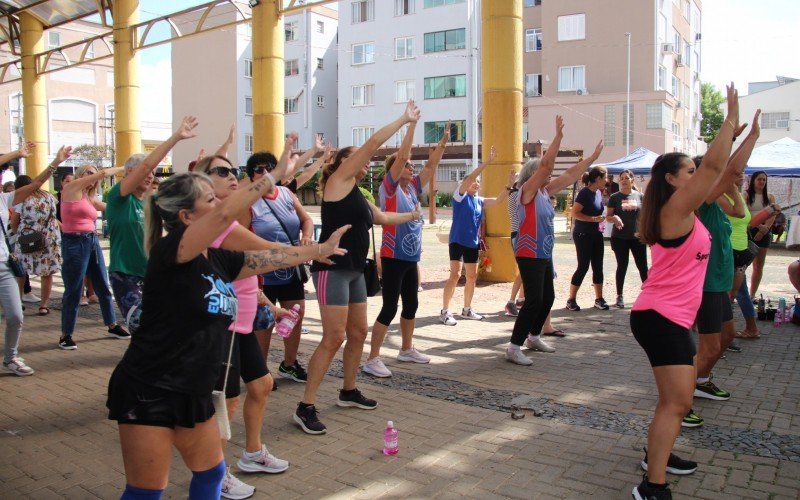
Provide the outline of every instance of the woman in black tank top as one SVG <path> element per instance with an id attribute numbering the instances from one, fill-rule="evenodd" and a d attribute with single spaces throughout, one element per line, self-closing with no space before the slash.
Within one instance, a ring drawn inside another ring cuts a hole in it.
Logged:
<path id="1" fill-rule="evenodd" d="M 363 396 L 354 385 L 368 329 L 367 317 L 366 289 L 363 273 L 368 252 L 370 237 L 369 232 L 373 224 L 397 225 L 421 218 L 419 211 L 408 213 L 384 213 L 364 198 L 357 185 L 367 173 L 370 160 L 377 149 L 403 126 L 419 119 L 420 113 L 414 102 L 409 100 L 406 110 L 399 118 L 379 130 L 361 147 L 342 148 L 336 155 L 333 162 L 325 167 L 320 182 L 323 200 L 321 209 L 322 223 L 321 241 L 340 225 L 352 225 L 342 239 L 339 246 L 348 250 L 346 255 L 333 257 L 332 264 L 313 263 L 312 268 L 322 320 L 323 336 L 309 363 L 307 382 L 304 395 L 293 418 L 305 432 L 312 434 L 326 433 L 326 428 L 319 420 L 314 406 L 317 390 L 334 356 L 347 337 L 347 344 L 344 350 L 344 378 L 337 405 L 365 409 L 375 409 L 377 402 Z"/>

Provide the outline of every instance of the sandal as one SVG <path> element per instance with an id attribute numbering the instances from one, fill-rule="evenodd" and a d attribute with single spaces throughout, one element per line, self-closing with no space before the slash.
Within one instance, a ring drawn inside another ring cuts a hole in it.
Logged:
<path id="1" fill-rule="evenodd" d="M 79 306 L 87 306 L 89 305 L 89 301 L 87 297 L 84 296 L 83 298 L 82 296 L 79 302 Z"/>
<path id="2" fill-rule="evenodd" d="M 49 308 L 45 307 L 39 307 L 38 311 L 38 315 L 43 316 L 45 316 L 49 314 L 50 312 Z"/>
<path id="3" fill-rule="evenodd" d="M 542 335 L 544 336 L 565 337 L 566 335 L 563 331 L 559 329 L 556 329 L 550 332 L 543 332 Z"/>
<path id="4" fill-rule="evenodd" d="M 89 305 L 90 304 L 97 304 L 99 303 L 99 299 L 97 295 L 92 295 L 87 297 Z"/>
<path id="5" fill-rule="evenodd" d="M 735 337 L 741 339 L 755 339 L 760 338 L 760 333 L 756 332 L 738 331 L 735 333 Z"/>

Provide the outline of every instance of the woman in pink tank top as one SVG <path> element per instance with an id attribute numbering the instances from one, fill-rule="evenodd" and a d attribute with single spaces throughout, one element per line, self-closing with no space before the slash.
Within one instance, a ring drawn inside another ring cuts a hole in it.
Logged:
<path id="1" fill-rule="evenodd" d="M 690 474 L 697 468 L 696 463 L 683 460 L 671 454 L 684 417 L 691 411 L 696 375 L 694 363 L 696 350 L 689 331 L 699 306 L 710 249 L 710 235 L 695 214 L 725 171 L 734 138 L 744 129 L 739 124 L 738 95 L 732 84 L 727 90 L 728 113 L 699 170 L 687 155 L 680 153 L 667 153 L 657 158 L 651 170 L 651 179 L 644 196 L 640 222 L 640 239 L 651 248 L 653 264 L 639 296 L 633 306 L 630 320 L 633 335 L 645 351 L 651 363 L 658 390 L 658 402 L 648 435 L 648 446 L 641 464 L 647 473 L 641 484 L 633 489 L 633 497 L 640 500 L 646 498 L 666 499 L 672 497 L 666 482 L 666 473 Z"/>
<path id="2" fill-rule="evenodd" d="M 103 254 L 96 231 L 97 212 L 105 210 L 105 204 L 97 200 L 96 195 L 100 180 L 114 175 L 122 171 L 121 167 L 99 170 L 93 165 L 86 165 L 79 168 L 73 181 L 63 185 L 61 197 L 62 244 L 63 265 L 62 270 L 65 291 L 62 300 L 61 335 L 58 347 L 65 350 L 73 350 L 78 348 L 72 337 L 75 327 L 80 298 L 83 292 L 84 280 L 86 276 L 90 278 L 99 301 L 104 322 L 108 329 L 108 335 L 122 339 L 130 339 L 130 334 L 118 323 L 111 293 Z"/>

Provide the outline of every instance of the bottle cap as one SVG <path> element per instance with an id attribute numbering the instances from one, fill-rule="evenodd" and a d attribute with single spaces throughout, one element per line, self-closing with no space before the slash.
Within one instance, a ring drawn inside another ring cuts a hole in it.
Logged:
<path id="1" fill-rule="evenodd" d="M 389 420 L 387 423 L 387 427 L 394 427 L 393 421 Z"/>

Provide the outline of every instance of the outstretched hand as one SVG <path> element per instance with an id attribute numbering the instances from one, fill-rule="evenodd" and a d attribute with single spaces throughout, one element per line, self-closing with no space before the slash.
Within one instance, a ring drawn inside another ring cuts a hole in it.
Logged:
<path id="1" fill-rule="evenodd" d="M 760 137 L 760 121 L 761 109 L 757 109 L 753 119 L 752 126 L 751 130 L 748 134 L 756 138 Z"/>
<path id="2" fill-rule="evenodd" d="M 71 146 L 63 146 L 57 151 L 55 159 L 53 163 L 57 165 L 63 162 L 71 156 L 72 148 Z"/>
<path id="3" fill-rule="evenodd" d="M 563 136 L 563 132 L 565 124 L 564 123 L 563 117 L 561 115 L 557 115 L 555 119 L 556 125 L 556 135 Z"/>
<path id="4" fill-rule="evenodd" d="M 328 240 L 320 244 L 319 249 L 321 257 L 328 257 L 332 255 L 342 256 L 346 254 L 347 250 L 338 246 L 344 233 L 349 230 L 352 226 L 348 224 L 339 228 L 332 233 Z"/>
<path id="5" fill-rule="evenodd" d="M 488 159 L 485 163 L 488 164 L 493 162 L 497 155 L 496 148 L 493 144 L 490 148 Z"/>
<path id="6" fill-rule="evenodd" d="M 604 148 L 604 141 L 600 140 L 595 149 L 591 157 L 598 158 L 602 152 Z"/>
<path id="7" fill-rule="evenodd" d="M 314 149 L 317 151 L 322 151 L 324 147 L 325 147 L 323 138 L 321 134 L 316 134 L 315 139 Z"/>
<path id="8" fill-rule="evenodd" d="M 24 158 L 28 158 L 36 148 L 36 144 L 30 141 L 24 141 L 20 147 L 18 151 L 20 155 L 20 157 Z"/>
<path id="9" fill-rule="evenodd" d="M 185 116 L 182 121 L 181 124 L 175 132 L 175 134 L 179 140 L 189 139 L 195 137 L 196 135 L 193 131 L 198 124 L 197 118 L 193 116 Z"/>
<path id="10" fill-rule="evenodd" d="M 738 90 L 736 90 L 733 82 L 728 86 L 726 86 L 727 98 L 727 114 L 726 119 L 729 120 L 734 130 L 734 134 L 739 128 L 739 113 Z"/>
<path id="11" fill-rule="evenodd" d="M 403 117 L 405 123 L 417 122 L 422 114 L 419 109 L 416 105 L 414 99 L 408 101 L 406 108 L 404 112 Z"/>

